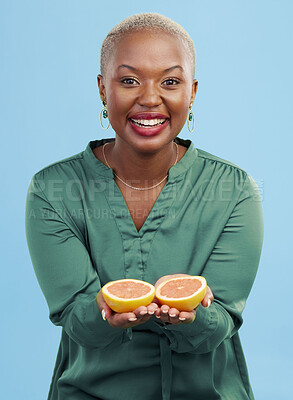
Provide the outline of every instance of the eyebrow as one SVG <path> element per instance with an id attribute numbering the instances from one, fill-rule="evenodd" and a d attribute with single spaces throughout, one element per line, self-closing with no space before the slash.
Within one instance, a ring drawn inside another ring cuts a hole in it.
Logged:
<path id="1" fill-rule="evenodd" d="M 183 73 L 183 70 L 182 66 L 178 65 L 174 65 L 176 66 L 173 66 L 165 70 L 164 72 L 168 72 L 174 69 L 180 69 Z"/>
<path id="2" fill-rule="evenodd" d="M 126 64 L 122 64 L 116 69 L 119 70 L 121 68 L 125 68 L 129 69 L 133 71 L 137 71 L 138 70 L 134 67 Z M 168 72 L 175 69 L 180 69 L 182 72 L 183 70 L 182 66 L 178 65 L 174 65 L 176 66 L 173 66 L 164 70 L 164 72 Z"/>

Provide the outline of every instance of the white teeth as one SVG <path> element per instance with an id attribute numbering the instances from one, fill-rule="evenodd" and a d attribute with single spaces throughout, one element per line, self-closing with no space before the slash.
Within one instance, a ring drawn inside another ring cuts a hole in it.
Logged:
<path id="1" fill-rule="evenodd" d="M 165 119 L 153 119 L 149 120 L 135 119 L 131 119 L 133 123 L 139 126 L 152 126 L 150 127 L 157 126 L 162 124 L 167 120 Z"/>

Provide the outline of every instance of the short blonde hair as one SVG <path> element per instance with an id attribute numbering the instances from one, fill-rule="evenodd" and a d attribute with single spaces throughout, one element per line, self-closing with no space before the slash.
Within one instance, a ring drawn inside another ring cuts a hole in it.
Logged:
<path id="1" fill-rule="evenodd" d="M 133 31 L 145 30 L 149 29 L 154 30 L 159 30 L 181 38 L 187 49 L 187 51 L 191 61 L 193 74 L 195 69 L 195 50 L 193 42 L 189 35 L 182 26 L 169 18 L 157 13 L 141 13 L 128 17 L 116 25 L 108 34 L 104 40 L 101 49 L 100 59 L 101 75 L 104 76 L 106 71 L 107 65 L 111 55 L 113 53 L 113 49 L 118 40 L 125 35 Z"/>

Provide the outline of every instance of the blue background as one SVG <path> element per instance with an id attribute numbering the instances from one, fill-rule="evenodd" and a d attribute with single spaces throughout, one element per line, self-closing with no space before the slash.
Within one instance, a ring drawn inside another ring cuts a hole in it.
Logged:
<path id="1" fill-rule="evenodd" d="M 238 164 L 252 175 L 260 187 L 265 223 L 265 240 L 259 271 L 244 313 L 244 325 L 240 331 L 256 400 L 290 399 L 292 374 L 292 269 L 290 251 L 292 244 L 292 191 L 291 178 L 292 92 L 292 28 L 293 2 L 289 0 L 203 1 L 110 1 L 19 1 L 1 1 L 0 11 L 1 63 L 0 83 L 1 175 L 1 233 L 2 237 L 1 288 L 1 317 L 0 398 L 5 399 L 18 399 L 38 400 L 46 398 L 55 360 L 61 330 L 49 323 L 47 306 L 36 280 L 27 249 L 24 230 L 24 214 L 26 193 L 32 175 L 47 164 L 84 150 L 89 140 L 105 136 L 98 124 L 101 105 L 97 91 L 96 76 L 99 71 L 99 51 L 103 38 L 116 23 L 132 14 L 147 11 L 159 12 L 179 22 L 189 33 L 195 43 L 197 53 L 196 76 L 199 81 L 199 88 L 194 107 L 196 130 L 191 136 L 185 127 L 180 137 L 192 138 L 196 146 Z M 108 130 L 106 137 L 113 135 Z"/>

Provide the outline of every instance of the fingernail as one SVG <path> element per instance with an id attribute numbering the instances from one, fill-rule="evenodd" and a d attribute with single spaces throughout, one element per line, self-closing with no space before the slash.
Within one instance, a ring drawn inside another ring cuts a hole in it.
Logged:
<path id="1" fill-rule="evenodd" d="M 148 311 L 149 316 L 150 315 L 153 315 L 154 313 L 154 311 Z"/>
<path id="2" fill-rule="evenodd" d="M 164 312 L 165 314 L 168 313 L 168 310 L 163 309 L 161 310 L 163 314 Z"/>
<path id="3" fill-rule="evenodd" d="M 160 319 L 160 316 L 156 315 L 154 316 L 159 319 Z"/>
<path id="4" fill-rule="evenodd" d="M 169 314 L 170 317 L 176 317 L 176 314 Z"/>
<path id="5" fill-rule="evenodd" d="M 140 315 L 145 315 L 148 313 L 146 312 L 148 311 L 144 310 L 140 312 Z"/>
<path id="6" fill-rule="evenodd" d="M 211 303 L 211 301 L 212 300 L 208 299 L 208 304 L 207 308 L 210 307 Z"/>
<path id="7" fill-rule="evenodd" d="M 128 321 L 132 322 L 137 320 L 137 318 L 135 317 L 131 317 L 133 318 L 129 318 Z"/>
<path id="8" fill-rule="evenodd" d="M 102 309 L 102 312 L 101 312 L 103 320 L 106 320 L 106 316 L 105 311 L 106 310 Z"/>
<path id="9" fill-rule="evenodd" d="M 179 317 L 179 320 L 183 321 L 187 319 L 184 317 Z"/>

